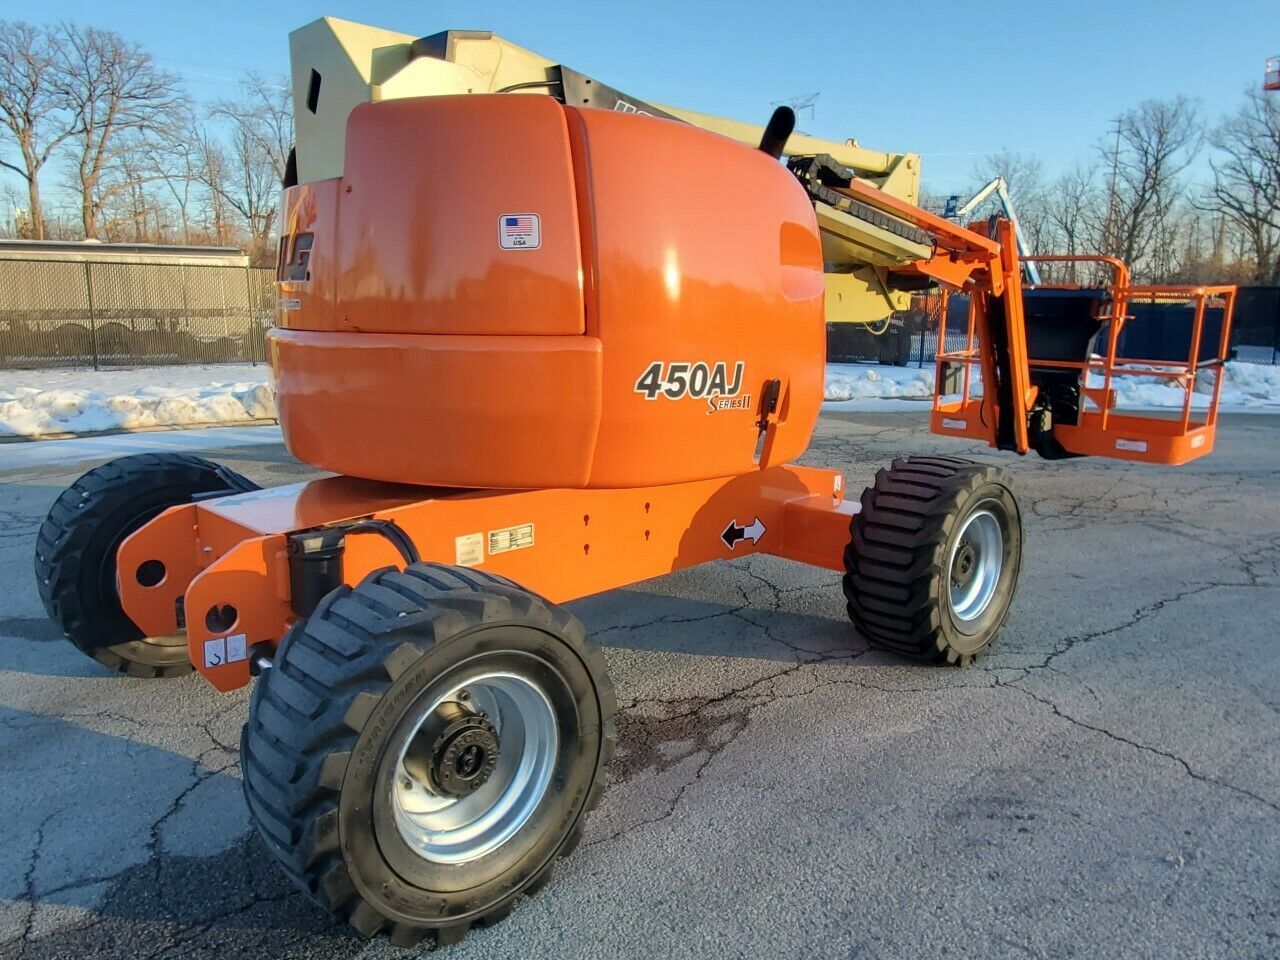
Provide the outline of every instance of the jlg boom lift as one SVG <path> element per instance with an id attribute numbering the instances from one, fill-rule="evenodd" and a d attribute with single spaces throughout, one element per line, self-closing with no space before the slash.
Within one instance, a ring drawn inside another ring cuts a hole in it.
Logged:
<path id="1" fill-rule="evenodd" d="M 294 884 L 363 933 L 444 943 L 501 918 L 576 844 L 613 750 L 615 698 L 600 651 L 560 603 L 707 561 L 767 553 L 840 572 L 853 624 L 870 643 L 922 660 L 965 663 L 988 648 L 1010 607 L 1022 555 L 1020 511 L 1003 470 L 938 455 L 895 460 L 857 500 L 846 499 L 841 473 L 793 465 L 812 435 L 823 394 L 825 319 L 871 321 L 905 305 L 910 293 L 938 286 L 969 295 L 965 348 L 940 355 L 932 429 L 1022 454 L 1097 455 L 1175 465 L 1212 450 L 1221 375 L 1203 412 L 1190 402 L 1196 378 L 1225 357 L 1233 289 L 1136 288 L 1117 261 L 1113 283 L 1089 289 L 1025 286 L 1011 221 L 967 229 L 915 207 L 916 159 L 792 135 L 793 115 L 782 109 L 764 130 L 639 101 L 486 33 L 450 32 L 421 39 L 323 19 L 292 36 L 298 143 L 285 188 L 278 325 L 268 336 L 284 437 L 293 456 L 337 476 L 267 490 L 198 457 L 146 454 L 94 468 L 58 498 L 39 534 L 35 567 L 46 608 L 80 650 L 135 677 L 173 676 L 194 667 L 223 692 L 256 681 L 241 747 L 245 794 L 261 835 Z M 1191 316 L 1191 352 L 1184 362 L 1137 363 L 1117 354 L 1130 303 L 1178 303 Z M 1178 417 L 1115 413 L 1113 381 L 1136 371 L 1182 382 L 1187 396 Z"/>

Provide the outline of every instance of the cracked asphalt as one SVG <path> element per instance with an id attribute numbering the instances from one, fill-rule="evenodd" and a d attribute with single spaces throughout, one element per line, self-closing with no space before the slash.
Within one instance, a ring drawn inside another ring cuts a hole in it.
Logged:
<path id="1" fill-rule="evenodd" d="M 474 931 L 444 957 L 1264 958 L 1280 954 L 1280 417 L 1224 416 L 1214 456 L 1176 470 L 1088 460 L 1053 463 L 1015 458 L 927 434 L 924 413 L 824 414 L 806 463 L 843 469 L 856 492 L 893 456 L 935 450 L 1007 465 L 1023 505 L 1026 540 L 1021 586 L 997 648 L 969 670 L 918 666 L 866 648 L 848 624 L 836 575 L 766 557 L 711 564 L 572 605 L 604 646 L 621 701 L 620 746 L 609 789 L 580 846 L 546 889 L 492 929 Z M 333 957 L 406 956 L 384 944 L 358 941 L 288 887 L 248 825 L 235 750 L 248 696 L 217 694 L 197 677 L 145 682 L 112 675 L 73 650 L 44 619 L 30 574 L 34 532 L 52 500 L 94 460 L 42 464 L 0 449 L 0 958 Z M 266 485 L 311 476 L 276 444 L 216 448 L 203 451 Z"/>

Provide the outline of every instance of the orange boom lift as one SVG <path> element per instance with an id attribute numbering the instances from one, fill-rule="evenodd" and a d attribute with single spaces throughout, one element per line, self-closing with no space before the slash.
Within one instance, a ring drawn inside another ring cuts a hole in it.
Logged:
<path id="1" fill-rule="evenodd" d="M 969 295 L 964 350 L 941 353 L 932 429 L 1014 451 L 1180 463 L 1212 450 L 1220 375 L 1206 411 L 1192 410 L 1194 382 L 1225 357 L 1233 288 L 1135 288 L 1119 262 L 1111 285 L 1087 289 L 1024 286 L 1011 221 L 965 229 L 870 186 L 829 157 L 786 154 L 795 115 L 778 110 L 757 150 L 674 119 L 568 104 L 563 97 L 525 93 L 395 98 L 356 106 L 347 123 L 342 177 L 286 185 L 281 247 L 279 324 L 268 336 L 284 438 L 294 457 L 337 475 L 268 490 L 194 456 L 129 456 L 91 471 L 59 498 L 39 535 L 36 568 L 47 609 L 81 650 L 135 676 L 166 676 L 194 668 L 223 692 L 257 680 L 241 747 L 245 792 L 256 826 L 291 880 L 366 935 L 386 930 L 395 943 L 446 942 L 505 915 L 576 843 L 613 749 L 615 698 L 600 651 L 561 603 L 704 562 L 766 553 L 840 572 L 853 624 L 871 643 L 921 660 L 966 663 L 989 647 L 1010 607 L 1023 548 L 1019 508 L 1003 470 L 939 455 L 898 459 L 857 499 L 847 499 L 841 473 L 794 465 L 814 432 L 824 386 L 824 253 L 814 209 L 819 203 L 892 230 L 923 253 L 889 275 L 902 290 L 944 289 Z M 1177 301 L 1192 313 L 1191 355 L 1185 363 L 1126 361 L 1116 346 L 1134 303 Z M 1117 376 L 1172 377 L 1188 391 L 1177 418 L 1113 413 Z"/>

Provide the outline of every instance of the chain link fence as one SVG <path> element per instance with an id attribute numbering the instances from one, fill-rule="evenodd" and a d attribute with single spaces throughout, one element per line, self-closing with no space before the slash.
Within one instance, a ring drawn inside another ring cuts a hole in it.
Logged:
<path id="1" fill-rule="evenodd" d="M 910 310 L 896 312 L 887 320 L 873 324 L 828 324 L 828 362 L 875 363 L 891 365 L 924 367 L 934 362 L 938 349 L 939 313 L 945 302 L 947 311 L 945 351 L 964 348 L 967 329 L 968 296 L 956 295 L 944 298 L 939 293 L 914 296 Z"/>
<path id="2" fill-rule="evenodd" d="M 273 321 L 275 306 L 275 270 L 238 264 L 178 262 L 170 263 L 29 258 L 0 260 L 0 368 L 91 367 L 230 362 L 265 362 L 264 333 Z"/>
<path id="3" fill-rule="evenodd" d="M 35 256 L 0 260 L 0 368 L 95 367 L 265 361 L 264 334 L 275 318 L 275 270 L 225 262 L 135 262 L 125 259 L 45 259 Z M 911 307 L 877 324 L 829 324 L 828 361 L 864 362 L 923 367 L 934 362 L 938 347 L 938 311 L 947 303 L 946 350 L 964 347 L 968 297 L 930 294 L 915 297 Z M 1231 351 L 1234 359 L 1266 364 L 1280 364 L 1280 287 L 1241 287 L 1235 308 Z"/>
<path id="4" fill-rule="evenodd" d="M 1243 361 L 1273 365 L 1280 364 L 1280 287 L 1251 286 L 1239 288 L 1234 314 L 1232 342 L 1234 346 L 1234 358 Z"/>

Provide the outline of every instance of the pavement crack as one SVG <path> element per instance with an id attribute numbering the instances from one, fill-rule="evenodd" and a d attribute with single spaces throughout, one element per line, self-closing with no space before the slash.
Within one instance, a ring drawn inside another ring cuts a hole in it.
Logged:
<path id="1" fill-rule="evenodd" d="M 1148 745 L 1112 731 L 1104 727 L 1081 720 L 1065 712 L 1055 703 L 1013 683 L 1003 683 L 997 679 L 996 685 L 1017 691 L 1050 709 L 1055 716 L 1073 725 L 1101 735 L 1113 741 L 1171 761 L 1183 770 L 1190 778 L 1237 794 L 1262 805 L 1280 814 L 1280 804 L 1250 790 L 1197 771 L 1188 761 L 1172 752 Z"/>
<path id="2" fill-rule="evenodd" d="M 608 835 L 584 842 L 584 848 L 609 842 L 672 817 L 690 788 L 701 779 L 713 761 L 750 726 L 755 711 L 767 705 L 811 694 L 829 683 L 818 681 L 803 691 L 782 694 L 777 691 L 777 682 L 806 668 L 833 661 L 854 661 L 869 651 L 834 653 L 806 649 L 775 635 L 771 624 L 750 619 L 741 610 L 729 613 L 764 633 L 769 639 L 798 653 L 802 659 L 711 697 L 672 699 L 647 699 L 631 701 L 619 714 L 619 732 L 623 748 L 613 764 L 616 782 L 623 782 L 645 769 L 667 770 L 699 754 L 704 754 L 691 774 L 682 781 L 658 815 L 633 822 Z M 637 716 L 633 712 L 640 704 L 680 708 L 657 716 Z M 688 747 L 675 756 L 661 753 L 659 745 L 672 742 L 687 743 Z M 713 708 L 737 702 L 735 708 L 716 715 Z"/>
<path id="3" fill-rule="evenodd" d="M 221 746 L 214 746 L 198 755 L 192 762 L 192 781 L 178 793 L 151 826 L 145 846 L 146 862 L 150 865 L 153 885 L 159 901 L 172 917 L 177 915 L 165 900 L 165 890 L 161 880 L 162 864 L 164 852 L 161 834 L 164 824 L 180 810 L 188 797 L 206 781 L 223 773 L 235 764 L 236 760 L 230 760 L 219 766 L 206 766 L 206 757 L 224 752 Z"/>
<path id="4" fill-rule="evenodd" d="M 1077 645 L 1098 640 L 1132 628 L 1160 612 L 1167 606 L 1215 589 L 1248 587 L 1245 583 L 1206 582 L 1183 590 L 1170 597 L 1162 598 L 1137 609 L 1124 621 L 1099 631 L 1066 637 L 1051 641 L 1055 648 L 1045 656 L 1042 662 L 1021 667 L 1024 671 L 1045 670 L 1051 668 L 1054 660 L 1068 653 Z"/>
<path id="5" fill-rule="evenodd" d="M 35 878 L 45 838 L 45 831 L 52 820 L 62 812 L 61 809 L 48 813 L 41 821 L 35 831 L 35 839 L 24 876 L 24 885 L 27 909 L 19 942 L 18 960 L 25 957 L 31 940 L 37 908 L 35 885 Z"/>

